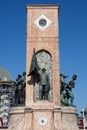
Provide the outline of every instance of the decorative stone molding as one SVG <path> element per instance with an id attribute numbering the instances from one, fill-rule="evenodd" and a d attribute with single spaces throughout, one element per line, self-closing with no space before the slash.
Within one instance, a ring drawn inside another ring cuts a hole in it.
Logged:
<path id="1" fill-rule="evenodd" d="M 34 24 L 42 31 L 43 31 L 53 22 L 49 20 L 46 16 L 43 15 L 42 14 L 39 18 L 34 21 Z"/>
<path id="2" fill-rule="evenodd" d="M 46 118 L 42 117 L 38 120 L 38 123 L 42 126 L 46 125 L 47 123 L 47 122 Z"/>

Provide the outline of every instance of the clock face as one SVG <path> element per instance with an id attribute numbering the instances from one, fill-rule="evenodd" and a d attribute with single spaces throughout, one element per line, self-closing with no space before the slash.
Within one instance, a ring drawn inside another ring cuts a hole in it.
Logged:
<path id="1" fill-rule="evenodd" d="M 42 27 L 46 26 L 47 22 L 45 19 L 40 19 L 39 21 L 39 25 Z"/>

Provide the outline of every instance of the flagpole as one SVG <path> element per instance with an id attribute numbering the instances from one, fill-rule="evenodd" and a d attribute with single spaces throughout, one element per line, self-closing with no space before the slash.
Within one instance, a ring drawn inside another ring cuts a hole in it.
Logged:
<path id="1" fill-rule="evenodd" d="M 84 130 L 85 130 L 85 119 L 84 108 L 82 110 L 83 118 Z"/>

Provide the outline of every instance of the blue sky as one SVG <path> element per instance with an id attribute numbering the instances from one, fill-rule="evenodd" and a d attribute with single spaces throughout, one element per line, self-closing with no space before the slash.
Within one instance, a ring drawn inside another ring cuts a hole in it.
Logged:
<path id="1" fill-rule="evenodd" d="M 78 77 L 75 83 L 76 85 L 77 86 L 73 89 L 74 97 L 75 95 L 74 103 L 77 107 L 78 112 L 80 112 L 83 107 L 87 107 L 87 56 L 87 0 L 36 0 L 9 0 L 0 0 L 0 66 L 4 67 L 12 76 L 14 80 L 15 80 L 18 73 L 22 74 L 23 70 L 24 72 L 26 68 L 26 8 L 25 8 L 27 4 L 59 4 L 60 6 L 59 21 L 59 31 L 60 37 L 59 35 L 60 62 L 60 71 L 65 74 L 68 75 L 67 81 L 71 78 L 73 74 L 77 74 Z"/>

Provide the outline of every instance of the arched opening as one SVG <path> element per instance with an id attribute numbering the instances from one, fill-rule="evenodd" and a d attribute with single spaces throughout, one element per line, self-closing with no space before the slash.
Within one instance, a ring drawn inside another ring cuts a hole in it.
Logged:
<path id="1" fill-rule="evenodd" d="M 48 101 L 52 101 L 52 59 L 51 55 L 48 51 L 44 50 L 41 50 L 37 52 L 36 55 L 37 61 L 40 68 L 40 72 L 41 70 L 41 69 L 45 68 L 46 70 L 46 72 L 49 76 L 50 81 L 49 79 L 50 82 L 50 90 L 48 96 Z M 40 86 L 39 83 L 35 82 L 34 87 L 34 101 L 40 100 L 39 97 L 40 91 L 39 90 Z"/>

